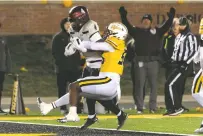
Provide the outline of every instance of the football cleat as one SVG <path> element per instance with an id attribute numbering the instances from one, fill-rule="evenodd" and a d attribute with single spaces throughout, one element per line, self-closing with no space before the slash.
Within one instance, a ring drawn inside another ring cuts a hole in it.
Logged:
<path id="1" fill-rule="evenodd" d="M 121 127 L 122 129 L 122 127 L 127 119 L 128 118 L 128 114 L 127 114 L 123 112 L 122 113 L 119 117 L 118 115 L 118 125 L 117 129 L 118 131 Z"/>
<path id="2" fill-rule="evenodd" d="M 76 122 L 80 121 L 80 119 L 78 115 L 79 114 L 73 114 L 69 113 L 69 114 L 64 117 L 65 118 L 57 119 L 57 121 L 61 123 L 72 122 Z"/>
<path id="3" fill-rule="evenodd" d="M 90 119 L 91 118 L 87 118 L 87 120 L 83 126 L 81 128 L 82 130 L 86 129 L 90 126 L 94 124 L 94 123 L 98 121 L 98 119 L 95 114 L 94 118 Z"/>
<path id="4" fill-rule="evenodd" d="M 203 127 L 201 127 L 197 129 L 193 132 L 198 133 L 203 133 Z"/>
<path id="5" fill-rule="evenodd" d="M 42 101 L 41 100 L 38 96 L 37 101 L 38 106 L 40 109 L 40 111 L 42 115 L 45 115 L 49 113 L 53 108 L 52 104 L 48 104 Z"/>

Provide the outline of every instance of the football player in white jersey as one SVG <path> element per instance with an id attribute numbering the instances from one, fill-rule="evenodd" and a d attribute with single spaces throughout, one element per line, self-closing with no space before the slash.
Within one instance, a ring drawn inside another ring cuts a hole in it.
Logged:
<path id="1" fill-rule="evenodd" d="M 78 37 L 83 41 L 94 41 L 92 42 L 102 41 L 102 38 L 99 31 L 99 27 L 96 22 L 90 19 L 89 15 L 88 10 L 86 7 L 82 6 L 76 6 L 72 8 L 71 8 L 69 12 L 69 19 L 71 23 L 71 28 L 69 32 L 72 37 Z M 99 74 L 100 69 L 102 61 L 101 52 L 90 51 L 92 52 L 87 52 L 83 53 L 86 59 L 86 66 L 83 72 L 83 73 L 82 77 L 93 76 L 98 76 Z M 94 123 L 98 120 L 96 117 L 95 110 L 99 113 L 104 113 L 105 111 L 104 107 L 99 104 L 95 107 L 96 100 L 88 98 L 86 99 L 88 110 L 88 118 L 84 125 L 80 128 L 84 129 L 88 127 L 90 125 Z M 45 110 L 42 114 L 44 114 L 45 115 L 54 108 L 56 108 L 66 104 L 66 97 L 68 96 L 64 96 L 54 102 L 52 107 L 48 108 L 50 110 L 49 111 Z M 73 52 L 65 52 L 65 55 L 71 55 L 68 53 L 74 53 L 74 49 L 71 50 L 71 47 L 67 46 L 68 50 Z M 46 107 L 46 103 L 42 102 L 42 103 L 38 105 L 42 108 L 39 109 L 44 109 L 41 107 Z M 117 90 L 118 92 L 118 100 L 120 97 L 120 88 L 119 86 Z M 110 103 L 113 101 L 109 100 L 109 102 L 104 101 L 106 102 L 104 103 Z M 115 103 L 116 97 L 113 100 L 114 104 Z M 99 102 L 102 103 L 102 102 L 103 101 Z"/>
<path id="2" fill-rule="evenodd" d="M 71 23 L 71 28 L 69 32 L 70 33 L 72 37 L 76 37 L 80 38 L 80 40 L 90 41 L 94 41 L 95 42 L 101 40 L 102 38 L 99 31 L 99 27 L 97 23 L 95 21 L 91 20 L 87 8 L 83 6 L 74 6 L 76 7 L 72 7 L 69 12 L 69 19 Z M 83 56 L 85 56 L 86 62 L 86 66 L 83 71 L 82 77 L 93 76 L 98 76 L 102 60 L 100 52 L 90 52 L 86 53 L 83 53 Z M 103 106 L 99 104 L 95 105 L 96 101 L 92 99 L 84 99 L 83 105 L 84 104 L 83 108 L 83 112 L 86 113 L 88 112 L 89 117 L 90 117 L 95 114 L 95 109 L 97 112 L 98 113 L 105 113 L 105 110 Z"/>
<path id="3" fill-rule="evenodd" d="M 192 95 L 194 99 L 196 99 L 197 102 L 202 106 L 203 106 L 203 19 L 202 17 L 200 24 L 199 33 L 201 37 L 200 42 L 200 46 L 197 54 L 196 55 L 195 59 L 193 60 L 196 62 L 200 62 L 200 68 L 199 72 L 195 75 L 193 82 L 192 91 Z M 196 128 L 195 133 L 203 133 L 203 120 L 200 126 L 201 127 L 197 129 Z"/>

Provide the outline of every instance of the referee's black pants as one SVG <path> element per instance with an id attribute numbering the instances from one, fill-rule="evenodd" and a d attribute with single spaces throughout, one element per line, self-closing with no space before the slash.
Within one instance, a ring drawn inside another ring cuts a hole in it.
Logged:
<path id="1" fill-rule="evenodd" d="M 183 87 L 183 83 L 185 83 L 185 75 L 186 71 L 182 71 L 182 73 L 178 67 L 180 66 L 172 66 L 171 70 L 169 71 L 165 85 L 165 102 L 166 108 L 167 110 L 171 110 L 171 111 L 180 109 L 182 106 L 182 100 L 183 90 L 181 89 L 185 89 Z"/>
<path id="2" fill-rule="evenodd" d="M 185 85 L 188 77 L 193 77 L 195 75 L 194 72 L 193 66 L 193 62 L 191 62 L 188 66 L 188 67 L 184 74 L 184 78 L 183 83 L 180 84 L 182 84 L 182 88 L 179 90 L 183 90 L 182 91 L 181 104 L 182 102 L 183 97 L 185 90 Z M 193 74 L 193 75 L 192 76 L 192 74 Z"/>

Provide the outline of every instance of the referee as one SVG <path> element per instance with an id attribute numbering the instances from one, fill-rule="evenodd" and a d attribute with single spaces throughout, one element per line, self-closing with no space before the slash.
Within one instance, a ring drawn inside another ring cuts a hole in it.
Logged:
<path id="1" fill-rule="evenodd" d="M 170 95 L 165 96 L 171 98 L 168 98 L 167 105 L 171 105 L 169 106 L 174 108 L 172 109 L 163 115 L 176 115 L 181 114 L 184 110 L 182 107 L 181 103 L 182 93 L 183 92 L 182 87 L 183 89 L 182 84 L 183 84 L 185 79 L 184 78 L 188 68 L 189 64 L 192 62 L 193 58 L 194 55 L 197 50 L 197 41 L 196 37 L 192 34 L 189 28 L 189 24 L 187 18 L 185 17 L 180 17 L 179 20 L 179 24 L 180 34 L 177 35 L 175 39 L 174 50 L 171 58 L 172 62 L 171 63 L 171 67 L 172 69 L 167 78 L 167 80 L 165 84 L 165 92 L 169 92 Z"/>

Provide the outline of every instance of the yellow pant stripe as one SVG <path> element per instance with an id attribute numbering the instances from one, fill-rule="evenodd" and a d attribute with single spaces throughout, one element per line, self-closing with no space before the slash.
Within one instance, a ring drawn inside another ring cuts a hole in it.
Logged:
<path id="1" fill-rule="evenodd" d="M 202 75 L 203 74 L 200 74 L 195 84 L 194 93 L 199 93 L 202 83 L 203 78 Z"/>
<path id="2" fill-rule="evenodd" d="M 99 79 L 93 79 L 83 80 L 79 81 L 79 83 L 80 87 L 90 85 L 95 85 L 107 83 L 111 81 L 111 79 L 107 77 Z"/>

